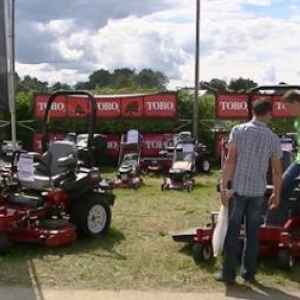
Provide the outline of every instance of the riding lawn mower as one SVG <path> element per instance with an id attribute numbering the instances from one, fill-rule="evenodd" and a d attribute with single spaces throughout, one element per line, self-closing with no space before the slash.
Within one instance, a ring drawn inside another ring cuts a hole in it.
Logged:
<path id="1" fill-rule="evenodd" d="M 78 154 L 75 144 L 68 140 L 49 142 L 49 125 L 51 104 L 60 96 L 71 95 L 80 95 L 85 97 L 87 101 L 90 101 L 89 140 L 88 144 L 92 144 L 96 112 L 96 103 L 94 98 L 90 93 L 83 91 L 59 91 L 51 95 L 48 100 L 43 124 L 42 141 L 43 154 L 39 154 L 30 152 L 26 153 L 18 151 L 13 154 L 12 161 L 12 168 L 0 170 L 0 253 L 6 253 L 12 242 L 40 244 L 50 248 L 63 246 L 74 242 L 78 237 L 97 236 L 106 234 L 109 230 L 112 216 L 111 207 L 114 203 L 115 199 L 110 182 L 101 178 L 98 168 L 92 167 L 92 160 L 89 167 L 80 165 Z"/>

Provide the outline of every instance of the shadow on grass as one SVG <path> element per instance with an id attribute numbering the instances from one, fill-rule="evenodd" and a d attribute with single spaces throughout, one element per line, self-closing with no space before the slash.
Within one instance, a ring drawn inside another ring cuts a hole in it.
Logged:
<path id="1" fill-rule="evenodd" d="M 111 228 L 108 235 L 104 236 L 79 239 L 72 244 L 68 246 L 64 247 L 51 249 L 36 245 L 15 244 L 12 253 L 8 256 L 12 259 L 20 257 L 35 258 L 43 259 L 47 260 L 47 256 L 51 255 L 59 260 L 59 258 L 68 255 L 93 255 L 99 257 L 108 257 L 119 260 L 125 260 L 126 257 L 117 252 L 113 247 L 119 243 L 126 238 L 123 233 L 116 229 Z"/>
<path id="2" fill-rule="evenodd" d="M 43 246 L 29 244 L 14 244 L 10 253 L 3 257 L 3 261 L 12 264 L 16 264 L 20 267 L 25 266 L 34 259 L 39 259 L 48 262 L 55 262 L 60 260 L 66 256 L 81 255 L 81 257 L 87 256 L 106 257 L 118 260 L 127 260 L 126 256 L 119 253 L 114 249 L 115 245 L 119 243 L 126 238 L 121 232 L 115 229 L 111 229 L 109 235 L 100 237 L 81 239 L 77 240 L 74 244 L 64 247 L 51 249 Z M 13 269 L 11 273 L 14 273 Z"/>
<path id="3" fill-rule="evenodd" d="M 229 297 L 234 299 L 257 300 L 270 300 L 268 299 L 277 300 L 299 300 L 300 298 L 294 295 L 290 294 L 278 289 L 269 287 L 258 283 L 253 284 L 249 286 L 250 285 L 237 285 L 227 286 L 226 289 L 226 297 Z"/>
<path id="4" fill-rule="evenodd" d="M 182 253 L 186 255 L 191 257 L 191 258 L 198 267 L 205 270 L 210 274 L 215 274 L 219 269 L 218 259 L 213 257 L 207 261 L 204 260 L 200 261 L 195 261 L 193 257 L 192 251 L 193 245 L 192 243 L 188 243 L 190 244 L 186 244 L 182 249 L 181 247 L 180 253 Z"/>
<path id="5" fill-rule="evenodd" d="M 84 258 L 94 256 L 98 258 L 107 257 L 112 260 L 125 260 L 128 258 L 115 250 L 115 246 L 119 244 L 125 237 L 122 232 L 112 228 L 107 236 L 96 238 L 88 238 L 76 241 L 74 244 L 64 247 L 51 249 L 36 245 L 20 244 L 13 244 L 11 251 L 0 259 L 0 285 L 5 286 L 26 286 L 26 295 L 21 298 L 14 298 L 12 299 L 35 300 L 44 300 L 39 276 L 37 273 L 35 260 L 39 260 L 48 263 L 53 263 L 54 266 L 60 263 L 66 257 L 71 265 L 74 261 L 74 257 L 80 256 Z"/>
<path id="6" fill-rule="evenodd" d="M 260 272 L 271 276 L 275 273 L 279 273 L 282 277 L 294 282 L 299 283 L 300 283 L 300 266 L 299 261 L 297 261 L 292 269 L 288 271 L 280 270 L 278 266 L 277 265 L 277 260 L 274 258 L 260 258 L 258 263 Z"/>

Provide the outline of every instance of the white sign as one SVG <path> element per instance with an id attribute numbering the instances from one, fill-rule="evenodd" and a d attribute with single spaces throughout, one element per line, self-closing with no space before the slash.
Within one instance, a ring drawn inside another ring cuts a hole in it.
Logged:
<path id="1" fill-rule="evenodd" d="M 132 143 L 137 144 L 139 141 L 139 134 L 138 130 L 134 129 L 130 129 L 132 130 L 128 130 L 127 133 L 127 143 Z"/>
<path id="2" fill-rule="evenodd" d="M 34 161 L 33 156 L 32 154 L 22 153 L 19 158 L 17 165 L 18 175 L 18 179 L 22 181 L 33 182 L 34 180 Z"/>
<path id="3" fill-rule="evenodd" d="M 186 144 L 183 144 L 182 152 L 185 153 L 190 153 L 194 152 L 194 145 L 190 143 Z"/>

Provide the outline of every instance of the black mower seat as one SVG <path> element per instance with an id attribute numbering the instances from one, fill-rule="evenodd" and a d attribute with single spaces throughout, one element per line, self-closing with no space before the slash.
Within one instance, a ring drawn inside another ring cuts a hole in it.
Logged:
<path id="1" fill-rule="evenodd" d="M 62 140 L 60 141 L 56 141 L 51 144 L 48 151 L 43 154 L 41 160 L 36 167 L 34 174 L 34 181 L 29 181 L 21 180 L 19 179 L 22 186 L 35 190 L 43 190 L 51 186 L 52 183 L 63 173 L 70 169 L 70 165 L 75 168 L 76 164 L 78 160 L 77 155 L 77 150 L 74 142 L 66 140 Z M 72 155 L 73 161 L 69 163 L 70 159 L 66 159 Z"/>

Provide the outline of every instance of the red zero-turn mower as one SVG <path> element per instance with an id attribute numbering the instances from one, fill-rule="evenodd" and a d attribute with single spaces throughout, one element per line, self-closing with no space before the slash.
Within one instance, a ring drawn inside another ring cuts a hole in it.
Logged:
<path id="1" fill-rule="evenodd" d="M 48 132 L 49 128 L 50 112 L 51 105 L 58 96 L 65 95 L 80 95 L 85 97 L 90 103 L 91 112 L 89 126 L 89 144 L 92 144 L 96 107 L 95 98 L 90 94 L 83 91 L 60 91 L 51 95 L 48 101 L 44 120 L 42 136 L 42 144 L 43 154 L 39 156 L 31 153 L 14 153 L 13 161 L 18 160 L 18 172 L 13 168 L 9 170 L 2 169 L 0 173 L 0 252 L 3 253 L 7 251 L 11 242 L 16 242 L 41 244 L 51 248 L 58 247 L 72 243 L 79 237 L 104 235 L 108 232 L 111 221 L 111 207 L 114 203 L 115 198 L 109 183 L 100 179 L 100 174 L 97 168 L 80 167 L 77 157 L 77 151 L 74 143 L 68 140 L 56 141 L 50 144 Z"/>
<path id="2" fill-rule="evenodd" d="M 278 264 L 281 269 L 290 270 L 293 266 L 296 259 L 300 257 L 300 178 L 299 183 L 295 189 L 292 196 L 286 204 L 284 211 L 283 219 L 280 225 L 270 222 L 266 222 L 266 215 L 262 215 L 262 224 L 260 228 L 259 243 L 260 243 L 259 256 L 277 259 Z M 216 216 L 219 212 L 211 212 L 211 222 L 206 226 L 198 228 L 193 228 L 178 232 L 173 235 L 173 241 L 188 243 L 192 245 L 192 252 L 193 256 L 196 261 L 209 260 L 213 257 L 212 238 L 216 222 Z M 248 105 L 248 111 L 250 112 L 253 96 L 257 98 L 257 95 L 267 94 L 268 98 L 271 95 L 279 95 L 290 89 L 300 89 L 300 86 L 281 85 L 275 86 L 265 86 L 254 88 L 249 96 Z M 282 160 L 283 170 L 286 169 L 293 159 L 295 149 L 293 139 L 290 139 L 290 147 L 287 147 L 287 135 L 280 139 L 282 142 L 283 156 Z M 239 255 L 241 255 L 245 236 L 244 226 L 242 224 L 240 232 L 240 248 Z M 268 200 L 272 192 L 273 186 L 267 185 L 265 194 L 266 200 L 266 211 Z M 268 184 L 272 183 L 270 176 L 270 172 L 268 172 L 267 177 Z"/>

